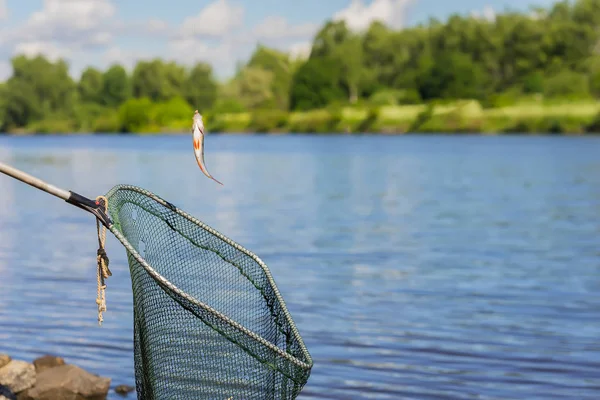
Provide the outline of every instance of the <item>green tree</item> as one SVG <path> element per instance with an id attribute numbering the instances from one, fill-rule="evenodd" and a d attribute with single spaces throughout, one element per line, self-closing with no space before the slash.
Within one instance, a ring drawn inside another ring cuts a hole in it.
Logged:
<path id="1" fill-rule="evenodd" d="M 121 65 L 115 64 L 110 67 L 103 75 L 102 103 L 107 106 L 114 107 L 118 107 L 131 97 L 131 87 L 129 78 L 127 72 Z"/>
<path id="2" fill-rule="evenodd" d="M 292 110 L 307 110 L 326 106 L 329 104 L 346 98 L 346 94 L 342 88 L 340 80 L 340 65 L 334 60 L 326 58 L 316 58 L 310 59 L 297 70 L 294 76 L 290 96 L 290 105 Z"/>
<path id="3" fill-rule="evenodd" d="M 469 55 L 451 52 L 440 56 L 432 66 L 420 76 L 419 83 L 419 88 L 422 99 L 481 99 L 485 88 L 485 77 L 481 67 L 473 62 Z"/>
<path id="4" fill-rule="evenodd" d="M 104 85 L 102 72 L 92 67 L 88 67 L 83 72 L 78 85 L 78 90 L 80 98 L 83 102 L 96 103 L 101 104 L 102 100 Z"/>
<path id="5" fill-rule="evenodd" d="M 155 59 L 150 61 L 141 61 L 137 63 L 132 74 L 132 92 L 134 97 L 138 98 L 147 97 L 153 101 L 164 101 L 182 94 L 184 83 L 188 77 L 184 67 L 180 66 L 173 62 L 166 63 L 159 59 Z"/>
<path id="6" fill-rule="evenodd" d="M 217 85 L 214 79 L 211 66 L 205 63 L 198 63 L 192 68 L 184 86 L 184 91 L 186 100 L 194 109 L 205 110 L 211 109 L 214 105 L 217 98 Z"/>
<path id="7" fill-rule="evenodd" d="M 273 94 L 275 106 L 280 109 L 285 110 L 289 108 L 289 96 L 293 70 L 293 65 L 288 55 L 279 51 L 275 50 L 259 45 L 251 57 L 247 64 L 247 68 L 256 68 L 272 73 L 270 89 Z"/>
<path id="8" fill-rule="evenodd" d="M 340 44 L 347 40 L 351 33 L 344 20 L 341 21 L 327 21 L 323 27 L 319 31 L 314 38 L 309 58 L 311 59 L 316 58 L 325 58 L 333 56 Z"/>
<path id="9" fill-rule="evenodd" d="M 164 102 L 158 103 L 155 106 L 153 116 L 153 121 L 160 126 L 164 127 L 174 122 L 189 120 L 189 124 L 191 127 L 192 117 L 194 111 L 188 102 L 181 97 L 174 97 Z"/>
<path id="10" fill-rule="evenodd" d="M 589 96 L 590 92 L 589 77 L 571 70 L 566 69 L 550 76 L 545 80 L 544 95 L 548 98 L 584 98 Z"/>
<path id="11" fill-rule="evenodd" d="M 376 74 L 368 74 L 365 68 L 365 60 L 363 44 L 363 40 L 361 36 L 350 31 L 344 21 L 329 21 L 325 25 L 317 34 L 314 40 L 312 50 L 310 56 L 310 60 L 320 59 L 329 60 L 337 65 L 336 72 L 339 73 L 339 82 L 346 94 L 347 99 L 351 103 L 356 103 L 363 90 L 364 84 L 371 77 L 375 78 Z"/>
<path id="12" fill-rule="evenodd" d="M 234 82 L 233 89 L 240 101 L 246 108 L 251 110 L 256 109 L 261 109 L 272 108 L 275 104 L 275 97 L 271 89 L 274 76 L 272 72 L 264 70 L 260 68 L 252 67 L 246 67 L 241 72 Z"/>
<path id="13" fill-rule="evenodd" d="M 48 117 L 67 116 L 73 111 L 76 93 L 76 85 L 69 74 L 67 63 L 63 60 L 59 60 L 53 63 L 42 56 L 28 57 L 22 55 L 12 58 L 13 73 L 5 85 L 6 95 L 4 99 L 5 107 L 4 125 L 12 127 L 22 127 L 32 122 Z"/>
<path id="14" fill-rule="evenodd" d="M 119 107 L 119 117 L 120 123 L 125 132 L 138 132 L 151 123 L 151 115 L 150 111 L 153 105 L 150 99 L 146 97 L 141 98 L 130 98 Z"/>
<path id="15" fill-rule="evenodd" d="M 4 118 L 3 125 L 5 129 L 11 129 L 25 126 L 29 123 L 41 119 L 43 115 L 40 105 L 40 102 L 34 91 L 33 86 L 21 80 L 9 80 L 5 86 L 4 111 Z"/>

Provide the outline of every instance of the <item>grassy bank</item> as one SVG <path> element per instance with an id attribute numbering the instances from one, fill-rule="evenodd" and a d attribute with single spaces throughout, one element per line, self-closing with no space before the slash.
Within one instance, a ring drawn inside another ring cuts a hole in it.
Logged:
<path id="1" fill-rule="evenodd" d="M 591 102 L 560 104 L 529 103 L 497 108 L 484 108 L 476 101 L 463 101 L 445 104 L 394 106 L 330 109 L 294 113 L 270 112 L 228 114 L 216 115 L 209 119 L 208 124 L 211 131 L 234 132 L 291 132 L 304 133 L 357 132 L 399 134 L 411 132 L 418 133 L 440 132 L 453 133 L 478 133 L 491 134 L 514 133 L 539 133 L 580 134 L 600 132 L 600 102 Z"/>
<path id="2" fill-rule="evenodd" d="M 490 134 L 517 133 L 532 134 L 536 133 L 581 134 L 600 132 L 600 103 L 592 100 L 571 102 L 525 101 L 500 107 L 486 108 L 476 101 L 465 100 L 448 103 L 390 106 L 378 106 L 334 107 L 304 112 L 286 112 L 273 110 L 235 113 L 204 113 L 205 124 L 210 132 L 258 132 L 271 133 L 282 132 L 305 133 L 380 133 L 392 134 L 441 132 L 448 133 L 477 133 Z M 192 111 L 188 109 L 182 110 L 177 109 L 178 104 L 168 104 L 162 109 L 158 106 L 147 112 L 149 104 L 142 103 L 114 112 L 105 111 L 83 118 L 57 118 L 53 120 L 42 120 L 17 133 L 112 132 L 152 133 L 187 132 L 190 128 Z"/>

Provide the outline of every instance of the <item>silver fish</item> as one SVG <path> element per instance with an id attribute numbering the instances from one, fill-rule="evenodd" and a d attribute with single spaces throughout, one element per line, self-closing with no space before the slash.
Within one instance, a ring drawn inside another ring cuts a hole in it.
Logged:
<path id="1" fill-rule="evenodd" d="M 209 178 L 222 185 L 223 184 L 210 175 L 204 163 L 204 126 L 201 114 L 196 109 L 195 111 L 193 121 L 192 131 L 193 135 L 193 139 L 194 153 L 199 166 L 203 173 Z"/>

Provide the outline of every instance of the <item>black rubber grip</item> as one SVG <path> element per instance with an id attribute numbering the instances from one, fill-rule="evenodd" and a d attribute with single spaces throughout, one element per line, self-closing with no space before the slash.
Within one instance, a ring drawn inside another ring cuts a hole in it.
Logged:
<path id="1" fill-rule="evenodd" d="M 70 195 L 69 199 L 66 200 L 67 202 L 77 206 L 82 205 L 93 208 L 98 208 L 99 206 L 96 202 L 72 191 L 70 191 Z"/>

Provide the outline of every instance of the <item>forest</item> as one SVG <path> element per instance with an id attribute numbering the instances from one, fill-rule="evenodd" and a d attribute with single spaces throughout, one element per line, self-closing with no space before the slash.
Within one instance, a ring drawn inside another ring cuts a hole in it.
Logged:
<path id="1" fill-rule="evenodd" d="M 304 133 L 369 132 L 395 134 L 410 132 L 477 133 L 552 133 L 579 134 L 600 132 L 600 0 L 559 1 L 548 8 L 497 14 L 493 20 L 474 16 L 452 15 L 446 21 L 433 20 L 396 31 L 376 21 L 364 32 L 352 32 L 343 21 L 327 21 L 313 38 L 310 56 L 295 60 L 285 53 L 259 44 L 250 58 L 227 81 L 217 81 L 210 65 L 202 62 L 188 68 L 166 59 L 140 60 L 129 73 L 122 65 L 114 64 L 104 71 L 91 67 L 85 69 L 78 80 L 72 79 L 66 60 L 52 62 L 40 55 L 33 57 L 18 55 L 12 59 L 12 74 L 0 87 L 0 131 L 12 133 L 113 133 L 189 132 L 194 108 L 202 112 L 208 130 L 214 132 L 291 132 Z"/>

